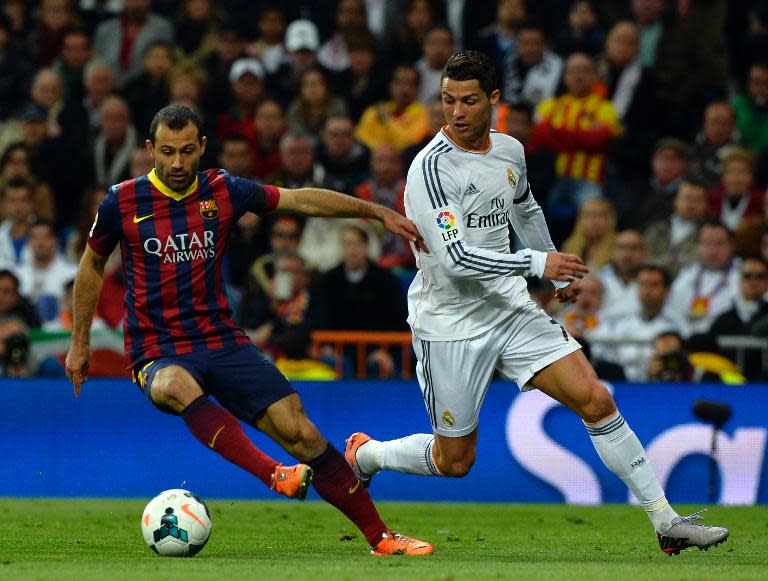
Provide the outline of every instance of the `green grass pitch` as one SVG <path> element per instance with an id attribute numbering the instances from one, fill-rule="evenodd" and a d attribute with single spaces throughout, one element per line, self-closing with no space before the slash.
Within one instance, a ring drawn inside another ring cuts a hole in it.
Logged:
<path id="1" fill-rule="evenodd" d="M 371 557 L 357 529 L 331 507 L 319 502 L 209 500 L 214 529 L 207 547 L 195 558 L 177 559 L 158 557 L 143 544 L 139 521 L 146 500 L 0 499 L 0 579 L 55 580 L 156 579 L 160 580 L 307 579 L 337 580 L 384 579 L 450 580 L 471 579 L 556 579 L 707 580 L 768 579 L 768 507 L 713 507 L 705 514 L 709 523 L 729 526 L 732 538 L 707 552 L 691 548 L 672 558 L 661 553 L 649 523 L 639 508 L 622 505 L 588 506 L 437 503 L 379 503 L 382 515 L 394 529 L 433 542 L 437 553 L 430 557 Z M 694 510 L 701 507 L 677 507 Z"/>

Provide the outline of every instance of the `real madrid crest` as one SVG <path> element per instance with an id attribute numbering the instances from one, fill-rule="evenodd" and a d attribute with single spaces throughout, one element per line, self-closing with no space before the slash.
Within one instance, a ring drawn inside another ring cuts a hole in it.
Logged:
<path id="1" fill-rule="evenodd" d="M 215 199 L 211 198 L 212 199 L 200 200 L 199 203 L 199 210 L 200 214 L 204 219 L 208 220 L 217 218 L 219 214 L 219 209 L 217 203 Z"/>
<path id="2" fill-rule="evenodd" d="M 445 410 L 442 415 L 442 425 L 449 428 L 454 426 L 455 422 L 454 418 L 449 410 Z"/>
<path id="3" fill-rule="evenodd" d="M 508 181 L 510 185 L 512 188 L 516 188 L 516 186 L 517 180 L 512 168 L 508 166 L 507 171 Z"/>

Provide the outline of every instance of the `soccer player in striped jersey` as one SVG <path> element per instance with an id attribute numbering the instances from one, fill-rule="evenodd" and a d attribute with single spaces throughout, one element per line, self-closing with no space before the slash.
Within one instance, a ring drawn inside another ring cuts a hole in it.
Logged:
<path id="1" fill-rule="evenodd" d="M 180 416 L 196 439 L 228 460 L 245 469 L 281 495 L 303 499 L 311 481 L 320 496 L 338 508 L 360 528 L 374 554 L 431 554 L 432 545 L 393 532 L 384 524 L 370 498 L 338 450 L 325 440 L 305 414 L 299 397 L 283 375 L 252 345 L 246 333 L 233 322 L 224 287 L 221 267 L 230 229 L 245 212 L 285 211 L 314 216 L 355 216 L 381 220 L 387 229 L 421 245 L 417 228 L 406 218 L 386 208 L 331 191 L 311 188 L 289 190 L 234 177 L 222 170 L 197 171 L 206 143 L 199 117 L 189 108 L 173 104 L 159 111 L 152 121 L 147 148 L 154 160 L 154 169 L 147 175 L 112 186 L 99 207 L 77 275 L 74 290 L 74 318 L 72 342 L 66 361 L 67 376 L 74 382 L 76 396 L 87 375 L 90 356 L 89 330 L 102 286 L 104 265 L 116 245 L 120 243 L 126 283 L 124 330 L 126 352 L 132 362 L 134 379 L 156 408 Z M 287 468 L 257 449 L 244 433 L 239 419 L 267 434 L 302 463 Z"/>
<path id="2" fill-rule="evenodd" d="M 578 256 L 555 252 L 543 214 L 528 183 L 522 145 L 515 138 L 490 130 L 492 108 L 499 101 L 492 61 L 483 53 L 469 51 L 453 54 L 442 74 L 442 102 L 447 124 L 415 158 L 408 172 L 405 199 L 406 215 L 416 223 L 430 252 L 417 252 L 418 273 L 409 290 L 409 317 L 417 360 L 417 375 L 434 433 L 412 435 L 393 441 L 378 441 L 361 432 L 350 435 L 345 452 L 347 460 L 364 483 L 382 469 L 425 475 L 460 477 L 467 474 L 475 459 L 479 410 L 495 369 L 516 382 L 521 390 L 537 388 L 579 414 L 602 461 L 627 484 L 649 515 L 663 551 L 673 555 L 690 546 L 705 548 L 727 540 L 728 529 L 694 524 L 699 516 L 680 517 L 670 506 L 640 442 L 618 410 L 611 395 L 598 378 L 575 340 L 531 300 L 523 276 L 536 276 L 554 281 L 559 302 L 575 302 L 580 291 L 580 279 L 587 270 Z M 511 254 L 509 226 L 515 230 L 527 248 Z"/>

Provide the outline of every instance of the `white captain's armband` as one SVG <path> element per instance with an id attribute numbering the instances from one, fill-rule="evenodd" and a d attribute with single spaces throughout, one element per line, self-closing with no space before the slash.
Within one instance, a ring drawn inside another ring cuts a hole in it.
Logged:
<path id="1" fill-rule="evenodd" d="M 419 216 L 419 226 L 425 236 L 428 247 L 430 246 L 435 247 L 446 246 L 451 243 L 464 239 L 464 227 L 461 221 L 461 214 L 456 206 L 447 206 L 441 208 L 430 210 L 424 213 Z"/>

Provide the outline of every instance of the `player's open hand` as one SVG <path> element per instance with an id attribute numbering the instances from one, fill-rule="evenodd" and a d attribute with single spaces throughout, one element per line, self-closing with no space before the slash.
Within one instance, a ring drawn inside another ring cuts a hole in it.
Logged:
<path id="1" fill-rule="evenodd" d="M 559 252 L 549 252 L 547 256 L 543 277 L 544 279 L 570 282 L 582 278 L 589 270 L 578 256 Z"/>
<path id="2" fill-rule="evenodd" d="M 579 280 L 575 280 L 568 285 L 569 286 L 555 290 L 555 298 L 561 303 L 576 303 L 581 290 L 581 283 Z"/>
<path id="3" fill-rule="evenodd" d="M 381 220 L 384 226 L 391 232 L 402 237 L 415 244 L 418 250 L 428 252 L 428 250 L 421 235 L 413 222 L 400 214 L 392 210 L 385 209 L 381 216 Z"/>
<path id="4" fill-rule="evenodd" d="M 74 391 L 75 397 L 79 397 L 80 393 L 80 386 L 87 378 L 88 369 L 91 356 L 90 347 L 86 346 L 77 345 L 73 343 L 70 347 L 65 362 L 65 369 L 67 377 L 71 380 L 74 386 Z"/>

